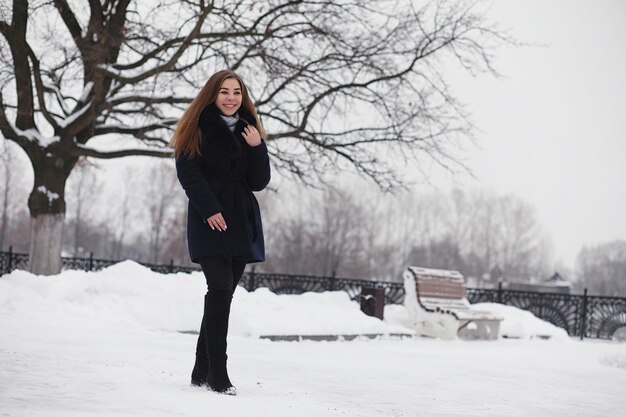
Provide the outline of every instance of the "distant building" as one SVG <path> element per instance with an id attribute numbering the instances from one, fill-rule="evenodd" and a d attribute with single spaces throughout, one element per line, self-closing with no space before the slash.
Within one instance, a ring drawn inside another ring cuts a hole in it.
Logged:
<path id="1" fill-rule="evenodd" d="M 521 282 L 503 282 L 503 288 L 511 290 L 527 291 L 538 292 L 553 293 L 570 294 L 571 290 L 571 282 L 560 273 L 556 271 L 551 277 L 543 281 L 535 283 Z"/>

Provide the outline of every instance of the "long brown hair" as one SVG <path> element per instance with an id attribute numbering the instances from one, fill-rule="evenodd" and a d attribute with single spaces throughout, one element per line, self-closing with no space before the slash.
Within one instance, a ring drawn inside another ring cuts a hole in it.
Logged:
<path id="1" fill-rule="evenodd" d="M 247 89 L 241 77 L 231 70 L 221 70 L 211 76 L 183 114 L 176 126 L 176 129 L 170 142 L 170 146 L 174 148 L 173 156 L 177 158 L 183 155 L 193 157 L 201 156 L 200 147 L 202 137 L 199 126 L 199 117 L 202 111 L 209 105 L 215 102 L 220 88 L 223 82 L 227 79 L 233 78 L 237 80 L 241 88 L 242 94 L 242 101 L 241 106 L 247 110 L 255 119 L 257 124 L 257 128 L 262 138 L 266 138 L 266 133 L 261 125 L 257 112 L 251 100 Z"/>

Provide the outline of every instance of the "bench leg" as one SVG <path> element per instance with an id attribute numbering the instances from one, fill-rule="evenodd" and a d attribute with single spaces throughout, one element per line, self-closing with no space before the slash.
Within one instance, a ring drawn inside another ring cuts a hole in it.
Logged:
<path id="1" fill-rule="evenodd" d="M 466 321 L 462 321 L 463 324 L 459 327 L 458 331 L 459 337 L 471 339 L 494 340 L 498 339 L 499 335 L 499 328 L 500 322 L 495 320 L 468 320 Z"/>
<path id="2" fill-rule="evenodd" d="M 472 323 L 472 320 L 469 320 L 467 321 L 458 328 L 458 332 L 460 332 L 465 328 L 471 323 Z"/>
<path id="3" fill-rule="evenodd" d="M 444 339 L 445 340 L 451 340 L 456 339 L 457 336 L 458 322 L 453 316 L 441 314 L 421 313 L 415 327 L 416 333 L 418 335 Z"/>
<path id="4" fill-rule="evenodd" d="M 499 321 L 484 321 L 478 322 L 478 334 L 481 339 L 492 340 L 497 340 L 499 333 Z"/>

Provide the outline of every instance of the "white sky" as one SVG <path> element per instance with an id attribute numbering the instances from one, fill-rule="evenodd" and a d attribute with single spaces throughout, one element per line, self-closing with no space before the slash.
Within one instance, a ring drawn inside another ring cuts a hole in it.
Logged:
<path id="1" fill-rule="evenodd" d="M 553 236 L 558 259 L 572 266 L 578 251 L 584 244 L 594 244 L 618 238 L 626 238 L 626 2 L 618 0 L 585 1 L 579 0 L 500 0 L 493 3 L 488 15 L 520 41 L 539 44 L 544 46 L 513 48 L 499 51 L 496 68 L 506 76 L 501 79 L 485 76 L 460 78 L 452 83 L 457 96 L 467 104 L 479 129 L 480 148 L 469 152 L 467 162 L 477 178 L 479 184 L 501 192 L 512 192 L 535 206 L 539 220 Z M 470 179 L 456 177 L 453 182 L 455 186 L 478 184 Z M 449 186 L 450 179 L 440 182 Z"/>

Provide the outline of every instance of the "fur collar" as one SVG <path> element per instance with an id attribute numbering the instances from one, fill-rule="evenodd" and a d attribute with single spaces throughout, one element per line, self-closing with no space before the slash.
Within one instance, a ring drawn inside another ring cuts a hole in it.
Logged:
<path id="1" fill-rule="evenodd" d="M 212 144 L 219 145 L 225 148 L 231 158 L 237 158 L 241 153 L 241 140 L 243 140 L 241 134 L 246 125 L 250 124 L 256 127 L 256 120 L 249 111 L 242 107 L 238 110 L 239 119 L 236 124 L 234 133 L 230 131 L 225 121 L 220 116 L 220 112 L 213 102 L 201 112 L 199 119 L 199 123 L 203 136 L 203 140 L 207 140 Z"/>

